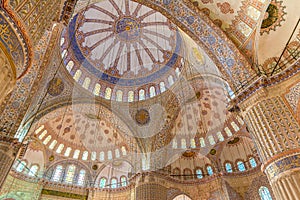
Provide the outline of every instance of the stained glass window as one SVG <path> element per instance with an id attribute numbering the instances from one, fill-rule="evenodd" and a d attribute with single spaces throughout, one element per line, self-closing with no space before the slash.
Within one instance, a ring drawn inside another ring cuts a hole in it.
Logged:
<path id="1" fill-rule="evenodd" d="M 177 67 L 175 71 L 178 78 L 180 75 L 180 69 Z"/>
<path id="2" fill-rule="evenodd" d="M 116 95 L 116 101 L 122 102 L 123 100 L 123 92 L 121 90 L 117 90 Z"/>
<path id="3" fill-rule="evenodd" d="M 160 91 L 161 93 L 165 91 L 166 90 L 165 85 L 165 83 L 164 82 L 160 82 Z"/>
<path id="4" fill-rule="evenodd" d="M 175 149 L 179 148 L 177 146 L 177 141 L 175 137 L 172 144 L 172 148 Z"/>
<path id="5" fill-rule="evenodd" d="M 90 78 L 86 77 L 84 81 L 82 86 L 84 87 L 82 88 L 88 89 L 90 84 L 91 80 Z"/>
<path id="6" fill-rule="evenodd" d="M 35 134 L 37 134 L 43 130 L 44 129 L 44 125 L 42 125 L 37 129 L 35 130 Z"/>
<path id="7" fill-rule="evenodd" d="M 228 173 L 232 173 L 233 172 L 232 167 L 233 166 L 229 163 L 226 163 L 225 166 L 225 168 Z"/>
<path id="8" fill-rule="evenodd" d="M 182 149 L 186 149 L 186 140 L 185 139 L 181 139 L 181 147 Z"/>
<path id="9" fill-rule="evenodd" d="M 16 169 L 17 172 L 22 172 L 27 164 L 25 161 L 23 161 L 19 163 Z"/>
<path id="10" fill-rule="evenodd" d="M 106 187 L 106 183 L 107 179 L 103 177 L 100 179 L 100 186 L 99 184 L 100 188 L 105 188 Z"/>
<path id="11" fill-rule="evenodd" d="M 196 171 L 196 175 L 197 179 L 202 179 L 203 178 L 203 174 L 201 169 L 197 169 Z"/>
<path id="12" fill-rule="evenodd" d="M 244 163 L 242 161 L 238 161 L 237 164 L 238 170 L 241 171 L 245 171 L 246 169 Z"/>
<path id="13" fill-rule="evenodd" d="M 85 178 L 86 172 L 84 169 L 81 169 L 78 176 L 77 185 L 83 186 L 85 182 Z"/>
<path id="14" fill-rule="evenodd" d="M 62 37 L 60 43 L 60 45 L 63 45 L 65 41 L 65 39 L 66 38 Z"/>
<path id="15" fill-rule="evenodd" d="M 215 145 L 216 143 L 213 136 L 211 135 L 209 136 L 208 137 L 209 142 L 211 145 Z"/>
<path id="16" fill-rule="evenodd" d="M 240 128 L 239 128 L 235 122 L 231 122 L 231 125 L 236 132 L 239 131 Z"/>
<path id="17" fill-rule="evenodd" d="M 141 89 L 140 91 L 139 89 L 139 100 L 145 100 L 145 90 Z"/>
<path id="18" fill-rule="evenodd" d="M 71 59 L 67 64 L 66 69 L 70 72 L 74 66 L 74 63 Z"/>
<path id="19" fill-rule="evenodd" d="M 96 82 L 94 89 L 93 93 L 95 94 L 93 95 L 100 96 L 101 85 L 97 83 Z"/>
<path id="20" fill-rule="evenodd" d="M 119 158 L 120 157 L 120 153 L 119 149 L 115 149 L 115 154 L 116 158 Z"/>
<path id="21" fill-rule="evenodd" d="M 72 149 L 69 147 L 67 147 L 66 152 L 65 150 L 64 156 L 69 157 Z"/>
<path id="22" fill-rule="evenodd" d="M 59 155 L 62 151 L 64 147 L 64 144 L 60 144 L 57 149 L 56 152 L 57 153 L 59 153 Z"/>
<path id="23" fill-rule="evenodd" d="M 127 178 L 124 176 L 122 176 L 121 179 L 121 186 L 123 187 L 127 186 Z"/>
<path id="24" fill-rule="evenodd" d="M 39 135 L 39 139 L 42 140 L 45 136 L 47 134 L 47 130 L 45 130 Z"/>
<path id="25" fill-rule="evenodd" d="M 191 139 L 190 140 L 190 144 L 191 148 L 196 148 L 196 143 L 194 138 L 193 138 Z"/>
<path id="26" fill-rule="evenodd" d="M 213 175 L 213 170 L 211 166 L 207 166 L 206 169 L 207 169 L 207 173 L 209 176 Z"/>
<path id="27" fill-rule="evenodd" d="M 65 181 L 63 182 L 70 184 L 74 181 L 73 180 L 75 174 L 76 166 L 74 165 L 70 165 L 67 170 L 65 178 Z"/>
<path id="28" fill-rule="evenodd" d="M 80 78 L 82 74 L 82 71 L 81 70 L 77 70 L 73 77 L 76 82 L 78 82 L 78 81 Z"/>
<path id="29" fill-rule="evenodd" d="M 228 127 L 225 127 L 224 129 L 228 137 L 231 137 L 232 135 L 232 133 Z"/>
<path id="30" fill-rule="evenodd" d="M 88 151 L 84 151 L 82 156 L 82 160 L 87 160 L 89 154 Z"/>
<path id="31" fill-rule="evenodd" d="M 57 143 L 57 140 L 53 140 L 49 146 L 49 149 L 53 149 Z"/>
<path id="32" fill-rule="evenodd" d="M 111 188 L 117 188 L 117 186 L 118 182 L 116 178 L 112 178 L 111 181 Z"/>
<path id="33" fill-rule="evenodd" d="M 59 182 L 60 181 L 63 170 L 63 167 L 60 165 L 58 165 L 55 170 L 52 177 L 52 181 L 57 182 Z"/>
<path id="34" fill-rule="evenodd" d="M 217 132 L 217 136 L 219 140 L 220 141 L 224 141 L 224 138 L 221 132 Z"/>
<path id="35" fill-rule="evenodd" d="M 79 158 L 80 150 L 75 150 L 73 156 L 74 159 L 78 159 Z"/>
<path id="36" fill-rule="evenodd" d="M 91 160 L 95 161 L 97 157 L 97 153 L 96 152 L 92 152 L 91 155 Z"/>
<path id="37" fill-rule="evenodd" d="M 105 91 L 105 99 L 107 99 L 107 100 L 111 99 L 111 96 L 112 92 L 111 88 L 107 87 Z"/>
<path id="38" fill-rule="evenodd" d="M 206 145 L 205 146 L 205 142 L 204 138 L 200 138 L 200 145 L 201 147 L 205 147 Z"/>
<path id="39" fill-rule="evenodd" d="M 240 125 L 243 125 L 244 123 L 243 119 L 239 116 L 237 116 L 237 119 Z"/>
<path id="40" fill-rule="evenodd" d="M 133 102 L 134 100 L 134 92 L 133 91 L 129 91 L 128 94 L 128 102 Z"/>
<path id="41" fill-rule="evenodd" d="M 47 137 L 43 142 L 44 145 L 47 145 L 51 139 L 52 138 L 50 134 L 48 137 L 47 135 Z"/>
<path id="42" fill-rule="evenodd" d="M 63 50 L 62 54 L 62 58 L 65 58 L 63 57 L 67 56 L 67 50 L 65 50 L 67 49 Z"/>
<path id="43" fill-rule="evenodd" d="M 100 161 L 104 161 L 105 155 L 105 154 L 102 150 L 99 155 L 99 159 Z"/>
<path id="44" fill-rule="evenodd" d="M 154 86 L 151 86 L 149 92 L 150 90 L 150 97 L 152 97 L 156 96 L 156 91 Z"/>
<path id="45" fill-rule="evenodd" d="M 272 197 L 268 188 L 264 186 L 261 186 L 259 189 L 259 193 L 261 200 L 272 200 Z"/>
<path id="46" fill-rule="evenodd" d="M 30 176 L 36 176 L 37 175 L 38 169 L 39 167 L 36 165 L 32 165 L 28 174 Z"/>
<path id="47" fill-rule="evenodd" d="M 169 87 L 170 85 L 171 87 L 174 83 L 174 80 L 172 75 L 171 74 L 168 78 Z"/>
<path id="48" fill-rule="evenodd" d="M 256 160 L 252 157 L 250 157 L 249 161 L 252 168 L 256 167 L 257 165 Z"/>

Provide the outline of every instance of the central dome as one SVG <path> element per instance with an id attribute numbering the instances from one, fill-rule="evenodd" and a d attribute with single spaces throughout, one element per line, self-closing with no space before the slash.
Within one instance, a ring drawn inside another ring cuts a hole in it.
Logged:
<path id="1" fill-rule="evenodd" d="M 159 94 L 163 92 L 174 83 L 181 68 L 179 56 L 182 40 L 178 30 L 168 19 L 161 14 L 147 7 L 132 1 L 123 0 L 117 3 L 113 1 L 104 1 L 91 5 L 74 16 L 68 27 L 63 31 L 61 42 L 61 46 L 62 56 L 67 69 L 76 81 L 84 87 L 92 92 L 97 96 L 101 96 L 107 99 L 129 102 L 137 100 L 144 100 Z"/>

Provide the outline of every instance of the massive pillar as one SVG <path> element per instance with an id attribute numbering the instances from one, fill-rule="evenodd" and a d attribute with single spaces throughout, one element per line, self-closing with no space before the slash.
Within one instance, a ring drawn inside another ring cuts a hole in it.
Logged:
<path id="1" fill-rule="evenodd" d="M 3 184 L 9 172 L 17 154 L 19 143 L 16 139 L 5 136 L 4 137 L 2 132 L 0 132 L 0 191 L 1 189 Z"/>
<path id="2" fill-rule="evenodd" d="M 243 112 L 244 118 L 256 144 L 258 150 L 260 154 L 262 163 L 262 169 L 268 177 L 276 199 L 283 200 L 295 200 L 300 199 L 300 126 L 294 114 L 291 110 L 288 103 L 284 97 L 285 88 L 287 88 L 287 83 L 283 83 L 272 87 L 259 90 L 242 104 L 241 105 Z"/>

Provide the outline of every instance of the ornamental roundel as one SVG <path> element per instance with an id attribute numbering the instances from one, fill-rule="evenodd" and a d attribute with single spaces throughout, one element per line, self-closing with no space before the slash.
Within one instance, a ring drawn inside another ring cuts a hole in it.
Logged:
<path id="1" fill-rule="evenodd" d="M 55 78 L 51 80 L 48 84 L 48 93 L 52 96 L 57 96 L 61 94 L 63 92 L 64 88 L 64 81 L 63 83 L 62 79 L 58 78 Z"/>
<path id="2" fill-rule="evenodd" d="M 172 80 L 176 81 L 176 74 L 181 68 L 179 57 L 181 50 L 182 39 L 178 29 L 164 16 L 160 13 L 148 7 L 129 0 L 123 0 L 116 2 L 113 0 L 108 0 L 89 5 L 88 7 L 75 15 L 67 27 L 63 32 L 61 38 L 61 50 L 63 59 L 67 69 L 73 78 L 86 89 L 92 92 L 97 96 L 101 96 L 111 100 L 117 96 L 116 91 L 120 91 L 129 96 L 128 92 L 134 92 L 136 95 L 138 90 L 144 89 L 146 99 L 155 96 L 150 94 L 150 88 L 152 85 L 155 89 L 155 94 L 160 94 L 173 84 Z M 109 94 L 105 96 L 106 88 L 109 88 Z"/>
<path id="3" fill-rule="evenodd" d="M 140 125 L 144 125 L 148 124 L 150 120 L 150 116 L 149 112 L 145 109 L 140 109 L 140 111 L 139 109 L 135 115 L 135 118 L 136 122 Z"/>

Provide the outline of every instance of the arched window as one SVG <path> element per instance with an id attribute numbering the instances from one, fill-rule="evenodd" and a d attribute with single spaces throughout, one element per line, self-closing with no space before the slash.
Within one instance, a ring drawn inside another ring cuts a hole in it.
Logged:
<path id="1" fill-rule="evenodd" d="M 62 36 L 60 43 L 61 46 L 64 44 L 65 40 L 64 36 L 63 38 Z"/>
<path id="2" fill-rule="evenodd" d="M 213 136 L 211 135 L 209 136 L 208 137 L 209 142 L 211 145 L 215 145 L 216 143 Z"/>
<path id="3" fill-rule="evenodd" d="M 177 67 L 175 71 L 176 72 L 176 76 L 179 77 L 180 75 L 180 69 Z"/>
<path id="4" fill-rule="evenodd" d="M 72 149 L 73 148 L 67 147 L 66 152 L 65 150 L 64 156 L 69 157 Z"/>
<path id="5" fill-rule="evenodd" d="M 49 149 L 53 149 L 57 143 L 57 140 L 53 140 L 49 146 Z"/>
<path id="6" fill-rule="evenodd" d="M 139 89 L 139 100 L 145 100 L 145 90 L 141 89 L 140 91 Z"/>
<path id="7" fill-rule="evenodd" d="M 196 169 L 196 175 L 197 179 L 202 179 L 203 177 L 203 173 L 201 169 Z"/>
<path id="8" fill-rule="evenodd" d="M 176 138 L 173 139 L 172 147 L 173 149 L 177 149 L 178 148 L 177 144 L 178 146 Z"/>
<path id="9" fill-rule="evenodd" d="M 87 160 L 89 154 L 88 151 L 84 151 L 82 156 L 82 160 Z"/>
<path id="10" fill-rule="evenodd" d="M 181 173 L 179 168 L 175 168 L 174 170 L 173 168 L 173 176 L 174 174 L 173 178 L 180 179 L 180 176 L 179 176 Z"/>
<path id="11" fill-rule="evenodd" d="M 231 173 L 233 172 L 231 163 L 225 163 L 225 166 L 226 172 Z"/>
<path id="12" fill-rule="evenodd" d="M 128 102 L 133 102 L 134 100 L 134 92 L 133 91 L 129 91 L 128 94 Z"/>
<path id="13" fill-rule="evenodd" d="M 16 169 L 17 172 L 22 172 L 26 166 L 27 165 L 26 161 L 21 161 L 18 165 Z"/>
<path id="14" fill-rule="evenodd" d="M 111 88 L 107 87 L 105 91 L 105 99 L 109 100 L 110 98 L 111 100 L 111 95 L 112 91 Z"/>
<path id="15" fill-rule="evenodd" d="M 183 139 L 181 139 L 181 147 L 182 149 L 186 149 L 186 141 L 183 137 Z"/>
<path id="16" fill-rule="evenodd" d="M 105 188 L 106 187 L 106 183 L 107 179 L 103 177 L 100 179 L 100 186 L 99 184 L 100 188 Z"/>
<path id="17" fill-rule="evenodd" d="M 127 186 L 127 178 L 124 176 L 123 175 L 120 179 L 121 183 L 122 188 L 123 187 Z"/>
<path id="18" fill-rule="evenodd" d="M 264 186 L 261 186 L 259 189 L 259 193 L 261 200 L 272 200 L 272 197 L 268 188 Z"/>
<path id="19" fill-rule="evenodd" d="M 73 156 L 74 159 L 78 159 L 79 158 L 80 150 L 75 150 Z"/>
<path id="20" fill-rule="evenodd" d="M 42 125 L 37 129 L 35 130 L 35 134 L 37 134 L 43 130 L 44 129 L 44 125 Z"/>
<path id="21" fill-rule="evenodd" d="M 220 141 L 224 141 L 224 138 L 221 132 L 217 132 L 217 136 L 219 140 Z"/>
<path id="22" fill-rule="evenodd" d="M 253 168 L 257 166 L 256 160 L 252 157 L 249 158 L 250 166 Z"/>
<path id="23" fill-rule="evenodd" d="M 184 180 L 188 180 L 192 178 L 191 174 L 192 176 L 192 171 L 191 170 L 186 168 L 186 170 L 185 168 L 183 172 L 184 176 Z"/>
<path id="24" fill-rule="evenodd" d="M 240 130 L 238 129 L 240 129 L 234 121 L 230 123 L 232 124 L 231 125 L 236 132 Z"/>
<path id="25" fill-rule="evenodd" d="M 119 158 L 120 157 L 120 153 L 119 149 L 115 149 L 115 154 L 116 158 Z"/>
<path id="26" fill-rule="evenodd" d="M 168 78 L 169 87 L 170 85 L 171 87 L 174 83 L 174 80 L 172 75 L 171 74 Z"/>
<path id="27" fill-rule="evenodd" d="M 60 165 L 56 166 L 56 167 L 52 177 L 52 181 L 57 182 L 59 182 L 61 179 L 62 174 L 63 170 L 63 169 L 62 165 Z"/>
<path id="28" fill-rule="evenodd" d="M 64 57 L 67 56 L 67 50 L 65 50 L 67 49 L 63 50 L 62 54 L 62 58 L 66 58 Z"/>
<path id="29" fill-rule="evenodd" d="M 112 158 L 112 151 L 110 149 L 107 153 L 108 160 L 111 160 Z"/>
<path id="30" fill-rule="evenodd" d="M 200 145 L 201 147 L 205 147 L 206 145 L 205 146 L 205 142 L 204 138 L 200 138 L 199 141 L 200 139 Z"/>
<path id="31" fill-rule="evenodd" d="M 47 130 L 45 130 L 39 135 L 39 139 L 42 140 L 45 136 L 47 134 Z"/>
<path id="32" fill-rule="evenodd" d="M 99 159 L 100 161 L 104 161 L 105 157 L 105 154 L 102 150 L 99 155 Z"/>
<path id="33" fill-rule="evenodd" d="M 71 59 L 67 64 L 66 69 L 70 72 L 74 66 L 74 63 Z"/>
<path id="34" fill-rule="evenodd" d="M 240 125 L 243 125 L 244 123 L 243 119 L 239 116 L 236 117 Z"/>
<path id="35" fill-rule="evenodd" d="M 149 90 L 150 92 L 150 98 L 156 96 L 156 91 L 154 86 L 151 86 Z"/>
<path id="36" fill-rule="evenodd" d="M 84 81 L 82 86 L 84 87 L 82 88 L 88 89 L 90 84 L 91 80 L 90 78 L 86 77 Z"/>
<path id="37" fill-rule="evenodd" d="M 187 196 L 183 194 L 178 196 L 177 196 L 172 200 L 190 200 L 192 199 Z"/>
<path id="38" fill-rule="evenodd" d="M 62 151 L 64 147 L 64 144 L 60 144 L 57 149 L 56 152 L 57 153 L 59 153 L 59 155 Z"/>
<path id="39" fill-rule="evenodd" d="M 100 96 L 101 85 L 98 83 L 96 83 L 93 91 L 94 95 L 99 96 Z"/>
<path id="40" fill-rule="evenodd" d="M 122 102 L 123 100 L 123 92 L 121 90 L 117 90 L 116 95 L 116 101 Z"/>
<path id="41" fill-rule="evenodd" d="M 237 164 L 238 170 L 241 171 L 245 171 L 246 169 L 244 163 L 242 161 L 238 161 Z"/>
<path id="42" fill-rule="evenodd" d="M 73 179 L 75 174 L 76 166 L 74 165 L 70 165 L 70 167 L 69 165 L 66 173 L 65 180 L 64 182 L 69 184 L 73 183 Z"/>
<path id="43" fill-rule="evenodd" d="M 30 176 L 36 176 L 39 168 L 38 165 L 32 165 L 28 174 Z"/>
<path id="44" fill-rule="evenodd" d="M 44 145 L 47 145 L 51 139 L 53 137 L 50 135 L 48 136 L 47 136 L 45 140 L 43 142 Z"/>
<path id="45" fill-rule="evenodd" d="M 117 188 L 118 184 L 117 186 L 118 183 L 118 180 L 115 178 L 111 178 L 111 188 Z"/>
<path id="46" fill-rule="evenodd" d="M 162 93 L 166 90 L 165 85 L 165 83 L 164 82 L 160 82 L 160 92 Z"/>
<path id="47" fill-rule="evenodd" d="M 121 147 L 122 155 L 125 156 L 127 155 L 127 152 L 125 146 L 123 146 Z"/>
<path id="48" fill-rule="evenodd" d="M 207 173 L 209 176 L 212 176 L 214 172 L 213 171 L 212 167 L 210 166 L 208 166 L 206 167 Z"/>
<path id="49" fill-rule="evenodd" d="M 190 144 L 191 148 L 196 148 L 196 143 L 194 138 L 193 138 L 191 139 L 190 140 Z"/>
<path id="50" fill-rule="evenodd" d="M 84 169 L 81 169 L 78 176 L 77 185 L 83 186 L 85 182 L 85 178 L 86 172 Z"/>
<path id="51" fill-rule="evenodd" d="M 73 77 L 76 82 L 78 82 L 82 74 L 82 71 L 81 70 L 77 70 L 74 75 Z"/>
<path id="52" fill-rule="evenodd" d="M 97 157 L 97 153 L 96 152 L 92 152 L 91 155 L 91 160 L 95 161 Z"/>
<path id="53" fill-rule="evenodd" d="M 228 127 L 225 127 L 224 129 L 228 137 L 231 137 L 232 135 L 232 133 Z"/>

